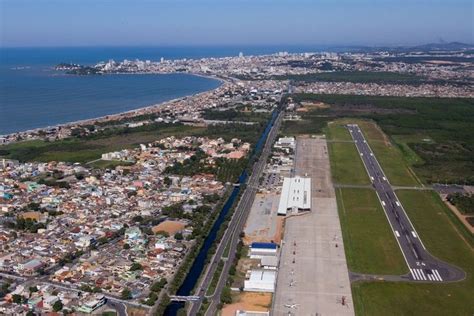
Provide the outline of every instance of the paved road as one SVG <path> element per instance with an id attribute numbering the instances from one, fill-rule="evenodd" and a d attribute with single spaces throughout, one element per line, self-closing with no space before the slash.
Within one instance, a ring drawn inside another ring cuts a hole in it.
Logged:
<path id="1" fill-rule="evenodd" d="M 429 191 L 434 189 L 430 186 L 392 186 L 393 191 L 394 190 L 412 190 Z M 338 183 L 334 184 L 334 188 L 368 188 L 372 190 L 373 186 L 372 184 L 368 185 L 363 185 L 343 184 L 336 184 Z"/>
<path id="2" fill-rule="evenodd" d="M 116 310 L 118 315 L 119 316 L 126 316 L 128 315 L 126 307 L 126 305 L 122 303 L 113 301 L 114 300 L 108 300 L 106 305 Z"/>
<path id="3" fill-rule="evenodd" d="M 237 246 L 240 239 L 240 234 L 243 229 L 257 191 L 258 183 L 269 155 L 271 151 L 272 145 L 278 133 L 279 127 L 281 123 L 283 112 L 280 112 L 274 123 L 267 137 L 266 143 L 258 160 L 253 167 L 252 173 L 247 182 L 247 185 L 227 229 L 224 234 L 209 267 L 208 267 L 200 285 L 194 294 L 203 298 L 206 294 L 218 264 L 228 243 L 230 242 L 229 258 L 225 261 L 223 269 L 214 294 L 209 297 L 210 304 L 206 315 L 215 315 L 222 291 L 225 286 L 230 268 L 233 263 Z M 202 299 L 193 303 L 187 315 L 196 315 L 199 310 L 202 303 Z"/>
<path id="4" fill-rule="evenodd" d="M 411 222 L 382 169 L 366 140 L 358 125 L 352 124 L 347 126 L 350 132 L 374 188 L 381 203 L 390 225 L 407 264 L 410 270 L 410 278 L 412 281 L 427 282 L 435 282 L 458 281 L 465 278 L 465 273 L 461 270 L 434 257 L 428 252 Z"/>

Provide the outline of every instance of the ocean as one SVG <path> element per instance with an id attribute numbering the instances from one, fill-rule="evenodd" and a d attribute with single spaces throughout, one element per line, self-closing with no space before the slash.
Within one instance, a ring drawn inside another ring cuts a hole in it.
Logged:
<path id="1" fill-rule="evenodd" d="M 126 59 L 136 59 L 157 61 L 161 58 L 170 59 L 236 56 L 242 51 L 245 55 L 268 54 L 280 51 L 300 52 L 320 49 L 312 47 L 275 47 L 103 47 L 55 48 L 0 48 L 0 135 L 31 129 L 97 117 L 136 109 L 217 88 L 221 84 L 217 80 L 185 74 L 143 75 L 72 76 L 53 70 L 54 66 L 62 62 L 66 62 L 90 65 L 111 59 L 118 61 Z"/>

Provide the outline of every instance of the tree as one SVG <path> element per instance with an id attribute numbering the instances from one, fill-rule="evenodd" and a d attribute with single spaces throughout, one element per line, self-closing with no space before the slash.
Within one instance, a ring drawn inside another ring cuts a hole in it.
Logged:
<path id="1" fill-rule="evenodd" d="M 80 286 L 80 290 L 86 292 L 92 292 L 92 288 L 88 285 L 87 284 L 83 284 Z"/>
<path id="2" fill-rule="evenodd" d="M 229 304 L 232 303 L 232 299 L 231 292 L 230 288 L 227 286 L 223 288 L 221 296 L 221 302 L 225 304 Z"/>
<path id="3" fill-rule="evenodd" d="M 127 300 L 132 298 L 132 294 L 130 289 L 128 288 L 124 288 L 121 294 L 121 298 Z"/>
<path id="4" fill-rule="evenodd" d="M 160 235 L 164 237 L 169 237 L 169 233 L 165 231 L 158 231 L 157 230 L 156 235 Z"/>
<path id="5" fill-rule="evenodd" d="M 150 288 L 150 290 L 154 292 L 158 292 L 167 284 L 167 280 L 164 278 L 163 278 L 159 281 L 154 283 Z"/>
<path id="6" fill-rule="evenodd" d="M 18 294 L 14 294 L 12 297 L 12 299 L 13 303 L 17 304 L 21 304 L 23 300 L 23 297 L 22 296 Z"/>
<path id="7" fill-rule="evenodd" d="M 123 246 L 123 249 L 130 249 L 131 248 L 129 244 L 127 243 L 126 242 Z"/>
<path id="8" fill-rule="evenodd" d="M 181 232 L 179 232 L 175 234 L 174 237 L 176 240 L 183 240 L 183 236 Z"/>
<path id="9" fill-rule="evenodd" d="M 130 271 L 134 271 L 141 270 L 143 269 L 142 265 L 136 262 L 132 263 L 132 264 L 130 268 Z"/>
<path id="10" fill-rule="evenodd" d="M 32 286 L 30 287 L 29 288 L 29 292 L 31 293 L 38 292 L 38 288 L 36 286 Z"/>
<path id="11" fill-rule="evenodd" d="M 29 203 L 27 207 L 32 210 L 34 211 L 38 211 L 40 207 L 40 204 L 36 202 L 32 202 L 30 203 Z"/>
<path id="12" fill-rule="evenodd" d="M 164 183 L 166 186 L 170 186 L 172 183 L 171 177 L 170 179 L 167 175 L 164 179 Z"/>
<path id="13" fill-rule="evenodd" d="M 135 222 L 140 222 L 140 223 L 145 219 L 140 215 L 136 215 L 138 216 L 135 216 L 131 219 Z"/>
<path id="14" fill-rule="evenodd" d="M 63 302 L 62 304 L 61 300 L 56 301 L 53 305 L 53 310 L 56 312 L 60 311 L 61 309 L 62 311 L 63 306 Z"/>

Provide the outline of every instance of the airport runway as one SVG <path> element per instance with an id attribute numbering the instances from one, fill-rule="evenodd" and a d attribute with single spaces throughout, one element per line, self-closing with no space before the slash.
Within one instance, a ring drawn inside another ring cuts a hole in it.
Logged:
<path id="1" fill-rule="evenodd" d="M 435 258 L 428 252 L 406 213 L 364 136 L 358 125 L 354 124 L 347 125 L 368 174 L 389 222 L 407 264 L 410 270 L 409 278 L 413 281 L 424 282 L 437 282 L 458 281 L 465 278 L 465 273 L 460 269 Z"/>

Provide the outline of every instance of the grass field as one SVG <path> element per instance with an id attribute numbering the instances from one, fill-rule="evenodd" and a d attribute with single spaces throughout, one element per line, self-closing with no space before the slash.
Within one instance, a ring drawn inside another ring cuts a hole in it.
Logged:
<path id="1" fill-rule="evenodd" d="M 398 146 L 394 146 L 386 135 L 380 130 L 376 124 L 368 121 L 360 121 L 358 123 L 362 130 L 369 144 L 387 177 L 392 185 L 407 186 L 418 186 L 420 183 L 402 154 Z"/>
<path id="2" fill-rule="evenodd" d="M 323 129 L 326 135 L 328 141 L 352 141 L 352 138 L 347 128 L 343 124 L 336 122 L 329 122 L 327 128 Z"/>
<path id="3" fill-rule="evenodd" d="M 354 143 L 352 143 L 352 137 L 343 123 L 335 122 L 330 122 L 324 131 L 328 140 L 328 146 L 330 158 L 333 181 L 338 184 L 371 184 L 362 161 L 360 158 Z"/>
<path id="4" fill-rule="evenodd" d="M 367 140 L 389 180 L 393 185 L 408 186 L 416 186 L 421 184 L 411 170 L 407 161 L 398 146 L 394 146 L 389 139 L 373 122 L 365 120 L 345 118 L 346 119 L 339 119 L 329 124 L 327 130 L 329 135 L 329 139 L 347 140 L 350 136 L 349 132 L 344 132 L 344 124 L 351 123 L 357 123 L 361 128 Z M 370 184 L 365 168 L 354 144 L 346 143 L 333 143 L 329 143 L 333 176 L 336 183 L 351 184 Z"/>
<path id="5" fill-rule="evenodd" d="M 294 102 L 321 102 L 330 106 L 319 109 L 314 109 L 302 114 L 303 122 L 284 122 L 287 127 L 283 130 L 290 134 L 304 134 L 308 129 L 312 132 L 325 129 L 326 122 L 349 117 L 356 120 L 361 119 L 371 120 L 378 125 L 388 138 L 382 142 L 389 141 L 396 150 L 388 149 L 373 143 L 374 151 L 381 151 L 380 159 L 395 162 L 405 160 L 404 163 L 416 172 L 417 177 L 424 183 L 442 182 L 468 184 L 474 184 L 474 139 L 471 132 L 474 121 L 474 98 L 429 98 L 335 95 L 298 94 L 292 95 Z M 391 174 L 393 184 L 412 185 L 417 182 L 412 173 L 399 172 L 403 169 L 396 168 L 400 171 L 385 169 L 387 174 Z M 378 136 L 370 131 L 365 131 L 370 136 Z"/>
<path id="6" fill-rule="evenodd" d="M 408 269 L 402 255 L 398 245 L 381 206 L 374 191 L 370 189 L 347 189 L 345 188 L 336 190 L 339 214 L 342 228 L 346 255 L 350 271 L 355 272 L 373 274 L 391 274 L 398 275 L 408 273 Z"/>
<path id="7" fill-rule="evenodd" d="M 103 153 L 130 148 L 135 148 L 142 144 L 146 144 L 170 136 L 180 137 L 187 136 L 204 136 L 213 138 L 222 137 L 228 141 L 235 137 L 247 142 L 255 143 L 260 135 L 264 128 L 265 123 L 260 123 L 255 125 L 243 127 L 239 125 L 230 124 L 213 126 L 207 128 L 190 126 L 178 124 L 156 124 L 133 129 L 122 129 L 112 130 L 100 135 L 94 135 L 81 138 L 76 138 L 72 137 L 67 139 L 52 142 L 38 141 L 26 141 L 4 146 L 0 146 L 0 157 L 15 159 L 22 161 L 59 161 L 84 163 L 100 158 Z"/>
<path id="8" fill-rule="evenodd" d="M 29 161 L 31 160 L 47 162 L 52 160 L 57 161 L 78 162 L 82 163 L 94 160 L 100 158 L 102 153 L 137 147 L 142 143 L 147 143 L 155 141 L 161 138 L 173 135 L 177 136 L 192 135 L 200 132 L 205 129 L 181 125 L 166 125 L 153 130 L 147 131 L 131 130 L 131 132 L 114 135 L 108 135 L 100 137 L 71 138 L 54 142 L 36 141 L 26 141 L 0 147 L 0 156 L 23 161 Z"/>
<path id="9" fill-rule="evenodd" d="M 398 146 L 400 151 L 403 155 L 407 163 L 411 166 L 420 165 L 424 163 L 423 159 L 411 148 L 409 144 L 414 143 L 432 143 L 431 139 L 425 135 L 393 135 L 392 138 L 397 146 Z"/>
<path id="10" fill-rule="evenodd" d="M 335 72 L 329 72 L 308 74 L 298 75 L 276 76 L 272 79 L 289 80 L 311 82 L 319 82 L 323 81 L 328 82 L 342 82 L 365 83 L 385 83 L 408 84 L 421 83 L 426 81 L 425 78 L 409 74 L 405 74 L 389 72 L 376 72 L 354 71 L 337 71 Z"/>
<path id="11" fill-rule="evenodd" d="M 473 315 L 474 311 L 474 301 L 471 296 L 474 291 L 474 263 L 473 236 L 466 232 L 444 205 L 437 195 L 432 192 L 403 190 L 397 193 L 417 231 L 430 253 L 444 261 L 457 265 L 467 272 L 467 277 L 465 281 L 447 284 L 427 284 L 376 282 L 369 283 L 363 282 L 353 284 L 353 296 L 357 315 Z"/>
<path id="12" fill-rule="evenodd" d="M 345 143 L 329 142 L 328 144 L 332 177 L 335 184 L 347 184 L 368 185 L 371 183 L 367 174 L 366 170 L 354 144 L 352 143 Z"/>
<path id="13" fill-rule="evenodd" d="M 282 135 L 291 136 L 304 135 L 319 134 L 323 132 L 323 130 L 327 125 L 327 123 L 330 118 L 322 116 L 314 115 L 311 112 L 303 115 L 303 119 L 299 121 L 284 121 L 282 125 L 281 132 Z"/>

